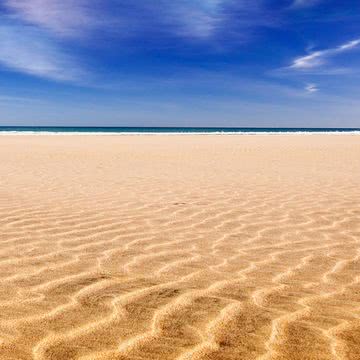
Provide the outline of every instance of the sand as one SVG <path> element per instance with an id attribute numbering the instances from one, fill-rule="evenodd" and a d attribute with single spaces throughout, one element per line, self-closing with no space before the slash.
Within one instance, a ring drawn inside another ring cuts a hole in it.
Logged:
<path id="1" fill-rule="evenodd" d="M 162 360 L 315 359 L 360 359 L 360 137 L 346 135 L 214 136 L 0 136 L 0 359 Z"/>

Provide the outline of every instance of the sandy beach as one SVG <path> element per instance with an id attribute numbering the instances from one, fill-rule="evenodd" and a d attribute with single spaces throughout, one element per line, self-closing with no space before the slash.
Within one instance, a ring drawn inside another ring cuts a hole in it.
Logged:
<path id="1" fill-rule="evenodd" d="M 171 360 L 245 360 L 290 359 L 313 360 L 360 359 L 360 137 L 349 135 L 201 136 L 197 135 L 176 136 L 0 136 L 0 359 L 13 360 Z"/>

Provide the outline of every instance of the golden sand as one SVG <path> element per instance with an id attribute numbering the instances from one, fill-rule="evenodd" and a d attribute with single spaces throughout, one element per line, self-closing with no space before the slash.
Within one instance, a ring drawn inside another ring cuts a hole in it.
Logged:
<path id="1" fill-rule="evenodd" d="M 347 135 L 215 136 L 190 136 L 1 136 L 0 144 L 0 359 L 163 360 L 314 359 L 360 359 L 360 137 Z"/>

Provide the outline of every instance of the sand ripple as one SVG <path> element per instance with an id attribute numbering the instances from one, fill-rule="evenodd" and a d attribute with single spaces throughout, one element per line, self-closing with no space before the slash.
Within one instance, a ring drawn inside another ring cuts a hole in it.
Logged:
<path id="1" fill-rule="evenodd" d="M 69 360 L 119 360 L 142 359 L 181 360 L 360 359 L 360 143 L 357 136 L 224 136 L 54 137 L 4 137 L 0 145 L 1 176 L 0 185 L 0 359 Z"/>

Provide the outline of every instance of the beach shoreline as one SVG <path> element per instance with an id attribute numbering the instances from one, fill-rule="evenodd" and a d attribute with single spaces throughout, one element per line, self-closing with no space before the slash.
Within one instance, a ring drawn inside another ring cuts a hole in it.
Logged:
<path id="1" fill-rule="evenodd" d="M 222 127 L 210 127 L 206 128 L 196 127 L 109 127 L 50 127 L 40 126 L 18 127 L 14 126 L 10 127 L 2 126 L 0 129 L 0 135 L 72 135 L 115 136 L 123 136 L 127 135 L 131 136 L 148 135 L 164 135 L 168 136 L 173 135 L 177 136 L 182 135 L 360 135 L 360 128 L 272 128 L 260 127 L 256 128 L 244 127 L 240 128 Z"/>

